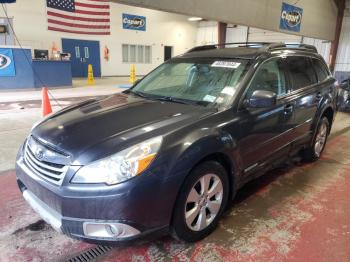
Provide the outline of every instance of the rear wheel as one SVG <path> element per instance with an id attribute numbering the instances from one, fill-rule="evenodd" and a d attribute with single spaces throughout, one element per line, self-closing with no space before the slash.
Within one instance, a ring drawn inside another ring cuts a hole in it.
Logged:
<path id="1" fill-rule="evenodd" d="M 319 123 L 316 130 L 316 134 L 314 136 L 311 146 L 310 146 L 303 151 L 303 158 L 304 160 L 309 162 L 314 161 L 318 159 L 322 153 L 325 147 L 327 140 L 330 126 L 327 117 L 322 117 L 322 118 Z"/>
<path id="2" fill-rule="evenodd" d="M 229 187 L 229 183 L 226 170 L 218 163 L 214 161 L 209 161 L 201 164 L 194 169 L 189 175 L 182 187 L 181 192 L 178 197 L 174 210 L 172 224 L 172 235 L 177 239 L 189 242 L 193 242 L 202 239 L 211 233 L 215 229 L 227 203 Z"/>

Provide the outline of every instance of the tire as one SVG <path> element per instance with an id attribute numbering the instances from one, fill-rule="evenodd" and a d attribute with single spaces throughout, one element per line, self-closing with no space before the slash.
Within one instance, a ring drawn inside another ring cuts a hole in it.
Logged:
<path id="1" fill-rule="evenodd" d="M 200 164 L 190 173 L 183 184 L 179 194 L 174 208 L 171 226 L 171 233 L 174 238 L 187 242 L 193 242 L 198 241 L 204 238 L 214 231 L 223 212 L 227 204 L 229 193 L 229 182 L 226 170 L 218 162 L 212 161 L 208 161 Z M 208 185 L 208 190 L 203 190 L 202 185 Z"/>
<path id="2" fill-rule="evenodd" d="M 326 117 L 322 117 L 317 126 L 316 132 L 315 133 L 311 144 L 308 148 L 304 149 L 302 153 L 302 157 L 305 162 L 311 162 L 315 161 L 319 159 L 325 147 L 329 133 L 330 129 L 330 125 L 328 120 Z"/>

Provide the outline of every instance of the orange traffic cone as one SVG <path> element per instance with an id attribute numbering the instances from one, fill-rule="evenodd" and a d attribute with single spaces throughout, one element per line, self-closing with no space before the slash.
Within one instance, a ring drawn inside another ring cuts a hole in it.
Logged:
<path id="1" fill-rule="evenodd" d="M 45 87 L 43 87 L 42 90 L 42 111 L 43 117 L 44 117 L 49 114 L 52 113 L 52 109 L 50 101 L 48 94 L 48 89 Z"/>

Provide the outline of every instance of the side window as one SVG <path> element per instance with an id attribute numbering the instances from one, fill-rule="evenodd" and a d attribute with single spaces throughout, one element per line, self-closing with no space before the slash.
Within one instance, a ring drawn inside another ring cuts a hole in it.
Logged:
<path id="1" fill-rule="evenodd" d="M 318 81 L 321 82 L 327 78 L 329 74 L 327 68 L 326 68 L 324 63 L 321 60 L 314 58 L 312 59 L 316 74 L 317 74 Z"/>
<path id="2" fill-rule="evenodd" d="M 296 90 L 300 89 L 307 86 L 317 83 L 316 75 L 310 60 L 309 58 L 300 56 L 291 56 L 286 58 L 286 62 L 292 79 L 293 85 L 293 89 Z"/>
<path id="3" fill-rule="evenodd" d="M 280 58 L 276 58 L 268 61 L 264 63 L 260 66 L 255 74 L 251 83 L 248 89 L 246 97 L 248 98 L 252 95 L 254 91 L 258 90 L 271 91 L 275 93 L 279 96 L 287 93 L 285 75 L 282 64 L 283 63 Z"/>

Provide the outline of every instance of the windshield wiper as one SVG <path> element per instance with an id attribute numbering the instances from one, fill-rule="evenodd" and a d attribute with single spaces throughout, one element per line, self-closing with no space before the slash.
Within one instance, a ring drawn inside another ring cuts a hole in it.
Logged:
<path id="1" fill-rule="evenodd" d="M 153 99 L 162 101 L 166 101 L 176 103 L 191 105 L 197 105 L 197 102 L 191 101 L 183 99 L 176 98 L 169 96 L 164 96 L 162 97 L 154 97 Z"/>
<path id="2" fill-rule="evenodd" d="M 147 99 L 162 101 L 164 101 L 176 103 L 191 105 L 201 105 L 201 103 L 194 101 L 183 99 L 176 98 L 169 96 L 148 95 L 143 94 L 145 93 L 130 90 L 129 92 L 137 96 Z"/>
<path id="3" fill-rule="evenodd" d="M 144 93 L 130 90 L 129 92 L 135 95 L 140 97 L 144 98 L 148 99 L 146 98 L 150 98 L 150 97 L 145 95 Z"/>

